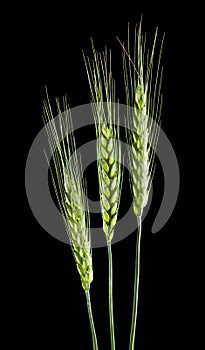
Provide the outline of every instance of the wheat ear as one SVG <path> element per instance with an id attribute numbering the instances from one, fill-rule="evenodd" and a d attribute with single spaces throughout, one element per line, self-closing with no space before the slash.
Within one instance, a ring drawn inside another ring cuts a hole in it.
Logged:
<path id="1" fill-rule="evenodd" d="M 140 263 L 140 248 L 142 220 L 141 220 L 143 209 L 147 203 L 154 172 L 154 165 L 155 153 L 159 132 L 159 127 L 162 103 L 161 86 L 162 79 L 161 58 L 163 39 L 161 46 L 156 66 L 156 70 L 155 75 L 153 70 L 154 64 L 154 58 L 157 36 L 157 29 L 150 54 L 146 49 L 146 37 L 141 34 L 141 22 L 138 29 L 135 30 L 134 49 L 133 59 L 130 47 L 129 27 L 128 30 L 128 46 L 127 50 L 122 43 L 123 50 L 123 62 L 127 105 L 132 107 L 134 112 L 128 114 L 128 130 L 127 134 L 128 142 L 131 146 L 131 150 L 129 153 L 129 157 L 131 180 L 131 187 L 133 195 L 133 209 L 137 218 L 138 228 L 136 243 L 136 251 L 135 274 L 132 318 L 129 349 L 133 350 L 134 348 L 136 325 L 138 298 Z"/>
<path id="2" fill-rule="evenodd" d="M 85 181 L 82 181 L 82 170 L 80 160 L 77 154 L 72 122 L 70 110 L 67 103 L 66 96 L 63 100 L 63 105 L 64 113 L 62 114 L 59 100 L 57 98 L 58 126 L 54 121 L 52 109 L 48 97 L 44 104 L 44 112 L 43 117 L 48 136 L 50 148 L 53 158 L 53 167 L 50 166 L 52 181 L 58 204 L 71 245 L 73 254 L 80 277 L 82 286 L 85 291 L 93 341 L 93 349 L 96 350 L 98 349 L 90 299 L 90 285 L 93 279 L 93 272 L 92 255 L 90 231 L 89 214 L 87 202 L 85 198 L 86 188 Z"/>
<path id="3" fill-rule="evenodd" d="M 120 202 L 122 181 L 121 160 L 121 151 L 119 139 L 119 126 L 116 126 L 116 119 L 118 115 L 118 111 L 115 104 L 115 84 L 111 70 L 111 52 L 108 53 L 107 50 L 102 54 L 96 52 L 93 45 L 93 60 L 84 57 L 91 93 L 94 117 L 95 121 L 97 141 L 97 158 L 99 187 L 103 224 L 103 228 L 107 241 L 109 265 L 109 305 L 110 323 L 111 349 L 115 350 L 114 320 L 113 311 L 113 276 L 112 257 L 111 244 L 117 219 Z"/>

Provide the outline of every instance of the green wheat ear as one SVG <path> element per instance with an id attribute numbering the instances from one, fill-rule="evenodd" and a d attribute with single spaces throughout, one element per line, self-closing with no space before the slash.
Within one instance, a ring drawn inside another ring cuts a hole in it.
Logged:
<path id="1" fill-rule="evenodd" d="M 97 141 L 97 157 L 99 188 L 104 232 L 108 241 L 112 240 L 117 219 L 120 204 L 122 181 L 121 156 L 120 138 L 119 131 L 119 126 L 115 126 L 118 121 L 118 109 L 116 110 L 115 82 L 114 81 L 111 70 L 111 53 L 106 50 L 103 54 L 96 52 L 93 45 L 93 61 L 84 56 L 85 63 L 90 86 L 92 100 L 92 104 L 95 121 Z"/>
<path id="2" fill-rule="evenodd" d="M 141 218 L 143 209 L 147 203 L 155 168 L 155 154 L 159 133 L 161 121 L 162 96 L 161 92 L 162 76 L 163 70 L 161 67 L 161 59 L 163 40 L 159 51 L 158 59 L 154 62 L 156 47 L 158 30 L 156 30 L 151 52 L 146 49 L 146 37 L 141 34 L 141 22 L 138 29 L 135 33 L 134 44 L 134 51 L 133 56 L 130 49 L 130 36 L 128 27 L 128 47 L 126 50 L 123 44 L 123 61 L 126 98 L 127 105 L 131 107 L 132 111 L 128 108 L 127 128 L 127 142 L 132 148 L 128 150 L 129 154 L 129 160 L 131 179 L 131 187 L 133 195 L 133 209 L 136 216 Z M 155 72 L 153 69 L 155 66 Z"/>
<path id="3" fill-rule="evenodd" d="M 111 125 L 105 123 L 105 124 L 98 125 L 98 152 L 98 171 L 100 192 L 101 202 L 101 206 L 103 221 L 103 228 L 109 242 L 113 238 L 115 223 L 116 225 L 120 201 L 121 181 L 121 170 L 120 157 L 116 158 L 121 155 L 118 152 L 118 146 L 116 146 L 116 140 L 113 138 L 115 137 Z"/>
<path id="4" fill-rule="evenodd" d="M 71 244 L 73 254 L 80 277 L 83 289 L 88 290 L 93 278 L 93 273 L 92 256 L 89 219 L 89 213 L 87 210 L 88 206 L 85 197 L 86 189 L 85 182 L 81 180 L 83 178 L 81 165 L 79 157 L 77 155 L 70 110 L 68 106 L 66 96 L 63 100 L 63 105 L 64 113 L 62 114 L 59 100 L 57 100 L 58 121 L 58 125 L 55 123 L 49 100 L 44 102 L 44 115 L 43 117 L 48 136 L 48 139 L 51 151 L 53 155 L 53 168 L 51 168 L 52 181 L 59 207 L 61 213 L 64 221 L 66 230 Z"/>

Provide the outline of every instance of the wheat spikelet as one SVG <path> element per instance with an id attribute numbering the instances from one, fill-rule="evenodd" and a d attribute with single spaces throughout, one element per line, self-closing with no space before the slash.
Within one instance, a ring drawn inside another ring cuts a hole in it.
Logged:
<path id="1" fill-rule="evenodd" d="M 89 223 L 89 215 L 87 211 L 87 203 L 85 199 L 85 193 L 86 189 L 85 182 L 82 182 L 82 172 L 80 160 L 76 152 L 76 148 L 70 111 L 65 97 L 63 101 L 63 106 L 65 111 L 62 115 L 59 100 L 57 100 L 58 122 L 57 126 L 54 120 L 49 100 L 48 98 L 44 103 L 44 114 L 43 118 L 46 126 L 50 148 L 53 155 L 53 169 L 51 168 L 52 181 L 59 207 L 61 213 L 65 224 L 67 234 L 68 234 L 70 241 L 77 268 L 80 275 L 82 286 L 84 290 L 88 290 L 93 278 L 93 273 L 92 256 Z"/>
<path id="2" fill-rule="evenodd" d="M 84 56 L 90 87 L 93 105 L 93 111 L 95 120 L 97 140 L 97 148 L 98 170 L 99 185 L 102 217 L 103 221 L 103 227 L 107 240 L 111 241 L 113 237 L 115 224 L 116 224 L 120 201 L 122 180 L 121 159 L 121 151 L 119 139 L 119 126 L 115 126 L 118 111 L 116 111 L 115 100 L 115 85 L 111 71 L 111 52 L 109 55 L 106 49 L 103 54 L 97 53 L 93 46 L 93 60 L 91 61 Z"/>

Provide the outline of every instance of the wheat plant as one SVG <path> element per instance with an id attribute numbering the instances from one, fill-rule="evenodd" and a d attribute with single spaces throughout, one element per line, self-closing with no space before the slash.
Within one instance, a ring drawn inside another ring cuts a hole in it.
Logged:
<path id="1" fill-rule="evenodd" d="M 50 167 L 52 183 L 56 195 L 57 201 L 65 226 L 70 242 L 73 254 L 80 277 L 81 281 L 82 287 L 85 292 L 90 323 L 94 350 L 98 349 L 97 339 L 95 329 L 90 298 L 90 285 L 93 279 L 93 272 L 92 253 L 90 231 L 90 224 L 88 206 L 86 199 L 86 186 L 82 173 L 82 169 L 80 159 L 76 151 L 76 145 L 74 135 L 70 110 L 68 106 L 66 96 L 63 100 L 63 108 L 64 112 L 62 113 L 59 100 L 56 101 L 58 116 L 58 123 L 55 123 L 50 103 L 48 97 L 44 104 L 44 108 L 43 118 L 45 125 L 53 161 L 53 166 Z"/>
<path id="2" fill-rule="evenodd" d="M 103 54 L 96 52 L 92 43 L 93 53 L 93 60 L 84 57 L 91 93 L 91 98 L 95 122 L 97 141 L 97 161 L 101 209 L 103 224 L 103 228 L 107 241 L 109 268 L 109 308 L 110 324 L 111 350 L 115 349 L 114 317 L 113 312 L 113 269 L 111 244 L 117 219 L 120 202 L 122 181 L 121 156 L 121 151 L 119 139 L 119 126 L 116 126 L 118 116 L 118 108 L 116 108 L 115 84 L 111 70 L 111 53 L 106 50 Z"/>
<path id="3" fill-rule="evenodd" d="M 127 129 L 127 142 L 132 147 L 128 149 L 131 179 L 131 188 L 133 196 L 133 211 L 137 218 L 138 228 L 136 240 L 136 250 L 135 273 L 133 302 L 133 306 L 131 326 L 129 350 L 134 350 L 137 312 L 140 266 L 140 248 L 142 224 L 142 216 L 143 210 L 147 203 L 155 168 L 155 153 L 160 127 L 159 127 L 161 116 L 162 99 L 161 90 L 162 76 L 161 59 L 163 40 L 160 46 L 158 56 L 155 63 L 155 56 L 157 40 L 157 31 L 156 29 L 154 40 L 150 52 L 147 48 L 146 43 L 146 35 L 142 35 L 141 26 L 141 22 L 138 29 L 136 26 L 134 41 L 134 53 L 130 47 L 130 36 L 128 27 L 128 44 L 127 48 L 119 41 L 123 49 L 123 62 L 126 96 L 128 108 Z M 129 105 L 135 111 L 133 112 L 129 109 Z"/>
<path id="4" fill-rule="evenodd" d="M 161 121 L 162 95 L 161 93 L 162 75 L 161 57 L 164 37 L 159 46 L 157 39 L 157 29 L 150 51 L 147 47 L 146 35 L 142 34 L 141 22 L 135 30 L 134 39 L 134 49 L 130 48 L 130 32 L 128 27 L 128 42 L 127 47 L 118 39 L 123 51 L 123 66 L 127 108 L 127 137 L 130 173 L 130 180 L 133 199 L 133 210 L 137 220 L 138 226 L 136 238 L 136 250 L 132 316 L 131 324 L 129 350 L 134 350 L 138 301 L 140 266 L 140 251 L 142 227 L 142 214 L 148 200 L 155 169 L 155 156 Z M 63 98 L 62 107 L 60 101 L 56 98 L 56 103 L 58 115 L 58 123 L 55 122 L 48 95 L 44 105 L 43 118 L 47 133 L 52 159 L 50 167 L 51 178 L 59 209 L 61 213 L 70 242 L 77 269 L 86 298 L 94 350 L 98 350 L 98 346 L 93 317 L 90 296 L 90 286 L 93 279 L 93 270 L 89 212 L 86 197 L 87 192 L 79 155 L 77 154 L 70 109 L 67 102 L 67 97 Z M 119 210 L 123 177 L 119 122 L 119 106 L 116 102 L 116 88 L 112 73 L 111 60 L 111 51 L 106 50 L 102 53 L 98 53 L 95 49 L 92 41 L 92 59 L 83 55 L 90 88 L 93 113 L 95 121 L 97 144 L 97 161 L 99 190 L 104 234 L 107 242 L 109 273 L 109 310 L 111 350 L 115 350 L 115 337 L 113 303 L 113 276 L 112 241 Z M 159 50 L 156 56 L 157 45 Z"/>

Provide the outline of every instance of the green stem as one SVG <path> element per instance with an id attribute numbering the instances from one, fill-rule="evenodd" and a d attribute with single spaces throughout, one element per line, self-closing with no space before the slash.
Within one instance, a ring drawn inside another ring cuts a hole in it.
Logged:
<path id="1" fill-rule="evenodd" d="M 90 292 L 89 287 L 85 290 L 87 305 L 88 313 L 89 315 L 90 325 L 92 336 L 93 346 L 93 350 L 98 350 L 98 346 L 96 334 L 95 329 L 93 316 L 92 311 L 90 296 Z"/>
<path id="2" fill-rule="evenodd" d="M 110 327 L 111 346 L 111 350 L 115 350 L 115 338 L 114 327 L 114 323 L 113 304 L 113 269 L 112 256 L 111 241 L 107 241 L 108 252 L 109 268 L 109 309 Z"/>
<path id="3" fill-rule="evenodd" d="M 138 298 L 139 284 L 140 264 L 140 250 L 141 232 L 141 228 L 142 224 L 141 220 L 141 216 L 140 216 L 138 217 L 137 218 L 138 224 L 138 228 L 136 242 L 136 251 L 135 270 L 134 289 L 133 301 L 132 320 L 131 326 L 130 339 L 129 350 L 133 350 L 134 348 L 135 338 L 136 324 L 137 314 Z"/>

